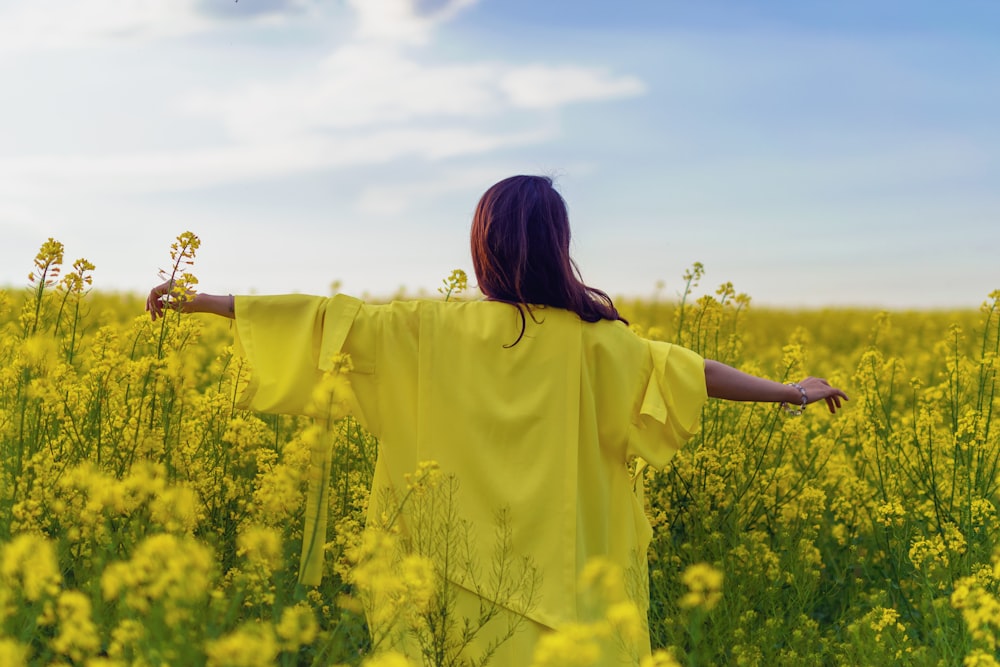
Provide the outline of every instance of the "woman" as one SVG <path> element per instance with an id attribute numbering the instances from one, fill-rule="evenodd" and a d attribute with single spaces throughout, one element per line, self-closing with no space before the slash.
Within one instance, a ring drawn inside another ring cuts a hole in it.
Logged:
<path id="1" fill-rule="evenodd" d="M 787 385 L 753 376 L 671 344 L 645 340 L 632 333 L 606 294 L 583 284 L 569 253 L 570 231 L 565 204 L 547 177 L 515 176 L 493 185 L 479 201 L 472 224 L 471 247 L 477 281 L 486 299 L 474 302 L 413 301 L 372 306 L 342 295 L 329 298 L 302 296 L 238 297 L 197 294 L 183 304 L 183 310 L 235 317 L 238 348 L 254 372 L 241 402 L 259 411 L 323 416 L 312 405 L 313 389 L 340 353 L 350 354 L 351 411 L 380 441 L 369 518 L 382 515 L 383 489 L 405 491 L 407 477 L 421 461 L 433 460 L 459 480 L 458 508 L 474 530 L 473 558 L 491 563 L 496 510 L 507 507 L 514 553 L 529 557 L 542 574 L 534 607 L 509 611 L 508 624 L 523 611 L 523 628 L 494 652 L 492 665 L 527 665 L 539 636 L 578 619 L 583 602 L 577 581 L 587 561 L 598 556 L 642 575 L 651 531 L 627 467 L 636 457 L 662 468 L 695 431 L 705 397 L 742 401 L 782 402 L 799 408 L 822 399 L 833 413 L 848 396 L 818 377 Z M 161 314 L 169 283 L 153 288 L 146 305 L 154 320 Z M 478 598 L 457 580 L 460 611 L 474 617 Z M 649 652 L 648 633 L 626 652 L 641 656 Z M 500 630 L 477 639 L 469 652 L 484 651 Z M 641 592 L 635 601 L 644 612 L 649 602 Z M 303 578 L 316 581 L 317 571 Z"/>

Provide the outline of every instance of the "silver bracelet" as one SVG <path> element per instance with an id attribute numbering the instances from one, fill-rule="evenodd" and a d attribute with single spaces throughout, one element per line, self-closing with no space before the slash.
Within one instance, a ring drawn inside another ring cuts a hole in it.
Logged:
<path id="1" fill-rule="evenodd" d="M 808 402 L 807 394 L 804 388 L 799 383 L 787 383 L 787 385 L 796 388 L 800 392 L 802 401 L 800 406 L 796 408 L 791 406 L 786 402 L 781 402 L 781 407 L 788 413 L 794 416 L 798 416 L 802 414 Z"/>

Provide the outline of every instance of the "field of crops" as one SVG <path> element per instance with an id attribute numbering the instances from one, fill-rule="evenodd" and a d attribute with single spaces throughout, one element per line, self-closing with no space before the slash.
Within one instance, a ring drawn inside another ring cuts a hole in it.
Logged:
<path id="1" fill-rule="evenodd" d="M 153 324 L 143 311 L 142 297 L 91 290 L 92 267 L 84 259 L 64 266 L 63 247 L 52 240 L 24 264 L 31 282 L 0 294 L 0 665 L 406 665 L 405 659 L 386 650 L 393 629 L 408 628 L 439 664 L 458 664 L 463 636 L 449 619 L 454 603 L 440 584 L 441 563 L 434 548 L 399 554 L 392 531 L 362 532 L 377 443 L 347 417 L 328 431 L 302 418 L 264 416 L 234 409 L 232 387 L 238 376 L 229 321 L 173 312 Z M 776 311 L 756 309 L 729 284 L 709 289 L 697 264 L 680 282 L 679 298 L 620 303 L 623 312 L 643 335 L 683 344 L 711 358 L 778 380 L 821 374 L 846 390 L 852 401 L 835 417 L 816 404 L 795 418 L 772 406 L 708 401 L 699 433 L 665 471 L 645 470 L 645 495 L 655 533 L 649 556 L 650 630 L 656 655 L 644 665 L 996 665 L 1000 630 L 1000 519 L 997 514 L 1000 425 L 995 427 L 1000 290 L 990 295 L 979 312 Z M 602 647 L 640 622 L 614 575 L 597 562 L 585 572 L 594 590 L 594 613 L 538 646 L 538 665 L 590 665 Z M 322 582 L 317 588 L 297 583 L 308 487 L 327 471 L 329 521 Z M 449 520 L 448 485 L 429 464 L 414 472 L 410 500 L 430 525 Z M 174 271 L 188 272 L 196 245 L 183 236 L 173 250 Z M 368 628 L 365 612 L 376 598 L 391 601 Z M 314 465 L 333 438 L 330 468 Z M 522 571 L 514 584 L 530 588 L 532 578 Z"/>

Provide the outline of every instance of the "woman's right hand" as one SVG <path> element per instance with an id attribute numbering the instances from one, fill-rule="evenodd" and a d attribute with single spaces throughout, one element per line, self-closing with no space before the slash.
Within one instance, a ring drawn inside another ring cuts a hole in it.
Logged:
<path id="1" fill-rule="evenodd" d="M 152 321 L 156 321 L 158 318 L 163 316 L 164 298 L 169 296 L 174 283 L 168 280 L 152 288 L 147 298 L 145 310 L 150 313 Z"/>
<path id="2" fill-rule="evenodd" d="M 163 316 L 163 311 L 165 307 L 188 313 L 205 313 L 217 315 L 231 319 L 235 317 L 234 299 L 232 295 L 214 295 L 202 293 L 198 293 L 188 288 L 186 297 L 180 298 L 174 292 L 176 288 L 176 281 L 166 281 L 152 288 L 147 298 L 146 310 L 154 321 Z"/>
<path id="3" fill-rule="evenodd" d="M 163 316 L 164 307 L 185 312 L 193 312 L 192 304 L 197 294 L 192 290 L 188 288 L 186 297 L 182 298 L 180 294 L 175 293 L 177 282 L 172 280 L 168 280 L 152 288 L 147 298 L 146 309 L 150 314 L 153 321 Z"/>

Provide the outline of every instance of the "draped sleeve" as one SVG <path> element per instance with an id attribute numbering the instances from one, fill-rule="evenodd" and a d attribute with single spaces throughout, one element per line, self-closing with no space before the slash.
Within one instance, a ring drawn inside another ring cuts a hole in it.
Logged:
<path id="1" fill-rule="evenodd" d="M 341 294 L 330 298 L 301 295 L 281 295 L 277 296 L 242 296 L 235 299 L 236 351 L 246 368 L 242 369 L 237 389 L 237 402 L 239 406 L 263 412 L 326 417 L 318 412 L 313 400 L 314 391 L 324 371 L 330 369 L 334 356 L 341 352 L 362 302 Z"/>
<path id="2" fill-rule="evenodd" d="M 650 358 L 649 375 L 630 428 L 627 446 L 627 455 L 640 457 L 656 468 L 663 468 L 678 450 L 688 441 L 698 428 L 702 408 L 707 398 L 703 357 L 683 347 L 656 341 L 647 341 Z"/>
<path id="3" fill-rule="evenodd" d="M 301 295 L 280 295 L 276 296 L 242 296 L 235 299 L 236 351 L 242 365 L 236 387 L 237 405 L 263 412 L 303 415 L 323 419 L 330 418 L 329 405 L 315 400 L 316 387 L 323 381 L 324 372 L 332 369 L 336 354 L 347 353 L 359 358 L 361 366 L 369 366 L 374 354 L 375 340 L 365 322 L 355 327 L 363 302 L 345 295 L 337 295 L 331 298 Z M 306 499 L 299 581 L 306 585 L 318 585 L 322 576 L 323 554 L 328 518 L 328 487 L 332 450 L 328 433 L 311 447 L 308 495 Z M 344 386 L 353 412 L 362 413 L 351 385 Z M 357 328 L 362 330 L 361 335 L 350 335 Z M 357 381 L 364 375 L 359 373 L 353 378 Z M 366 382 L 355 382 L 363 387 Z"/>

